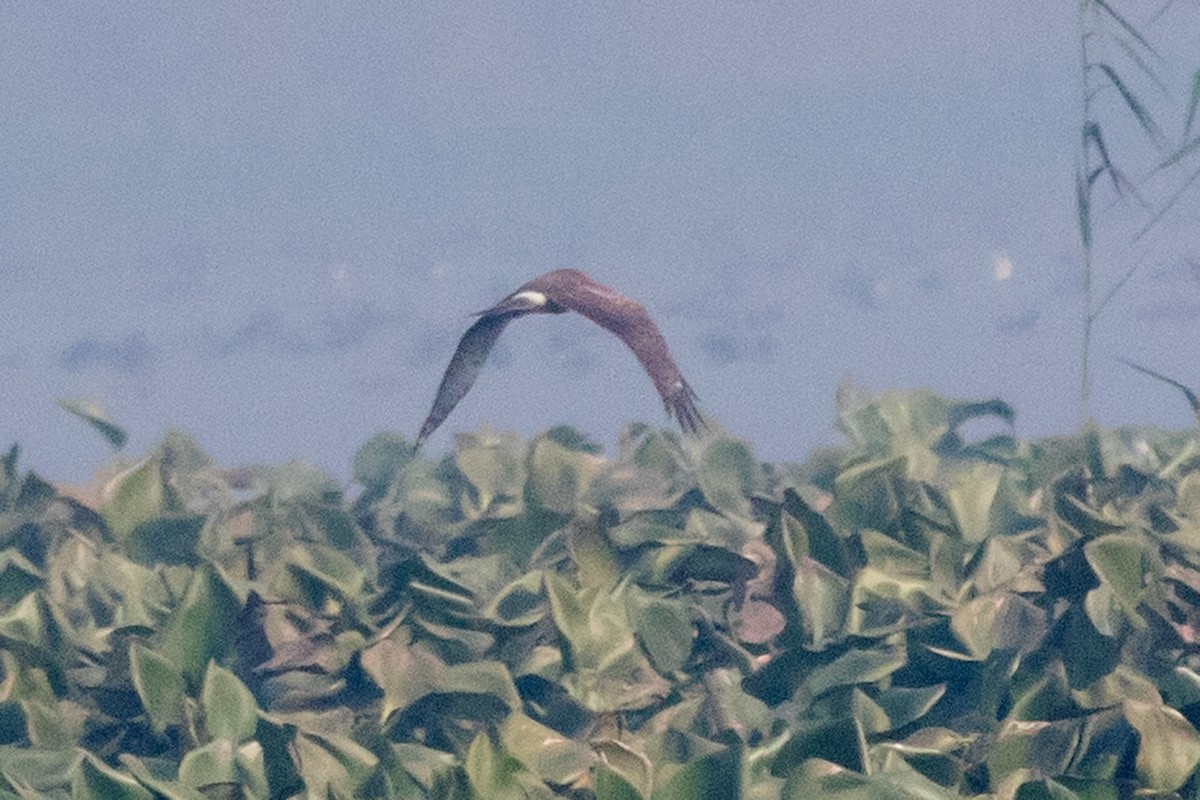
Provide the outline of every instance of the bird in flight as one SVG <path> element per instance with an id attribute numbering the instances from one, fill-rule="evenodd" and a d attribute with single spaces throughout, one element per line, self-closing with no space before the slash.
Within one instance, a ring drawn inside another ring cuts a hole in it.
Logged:
<path id="1" fill-rule="evenodd" d="M 664 403 L 668 415 L 674 417 L 685 433 L 696 434 L 705 423 L 695 405 L 696 396 L 681 373 L 656 325 L 642 305 L 593 280 L 580 270 L 561 269 L 546 273 L 528 282 L 491 307 L 477 313 L 478 319 L 463 335 L 441 381 L 433 406 L 416 439 L 417 448 L 434 432 L 473 385 L 490 351 L 507 324 L 518 317 L 538 313 L 559 314 L 574 310 L 616 335 L 632 350 L 653 382 Z"/>

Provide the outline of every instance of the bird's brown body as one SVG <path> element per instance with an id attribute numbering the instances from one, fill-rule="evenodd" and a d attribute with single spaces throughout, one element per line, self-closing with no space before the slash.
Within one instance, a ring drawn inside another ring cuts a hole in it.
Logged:
<path id="1" fill-rule="evenodd" d="M 562 269 L 544 274 L 528 282 L 493 306 L 478 313 L 479 318 L 463 336 L 444 375 L 432 408 L 417 437 L 417 447 L 439 426 L 474 383 L 490 350 L 506 325 L 515 318 L 528 314 L 577 312 L 618 336 L 633 352 L 653 382 L 665 405 L 668 415 L 673 416 L 686 433 L 696 433 L 704 424 L 695 404 L 695 395 L 681 373 L 656 325 L 642 305 L 594 281 L 580 270 Z"/>

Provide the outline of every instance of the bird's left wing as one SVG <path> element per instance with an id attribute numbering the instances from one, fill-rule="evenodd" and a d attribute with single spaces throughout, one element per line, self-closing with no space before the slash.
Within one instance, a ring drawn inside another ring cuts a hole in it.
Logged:
<path id="1" fill-rule="evenodd" d="M 462 337 L 441 382 L 431 410 L 421 428 L 416 440 L 416 447 L 420 447 L 426 438 L 434 432 L 473 385 L 491 349 L 509 321 L 520 315 L 518 312 L 517 313 L 485 314 L 472 325 Z"/>

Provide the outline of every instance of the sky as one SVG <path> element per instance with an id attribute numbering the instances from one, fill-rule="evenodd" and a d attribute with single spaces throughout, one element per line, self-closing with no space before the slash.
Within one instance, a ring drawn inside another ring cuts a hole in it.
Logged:
<path id="1" fill-rule="evenodd" d="M 574 266 L 643 303 L 655 318 L 707 416 L 769 461 L 800 460 L 816 445 L 837 443 L 835 391 L 847 379 L 875 392 L 929 387 L 954 398 L 1003 398 L 1017 409 L 1016 433 L 1034 437 L 1077 430 L 1084 284 L 1074 188 L 1082 115 L 1077 3 L 867 2 L 481 4 L 16 4 L 6 9 L 0 44 L 0 274 L 6 312 L 0 347 L 0 445 L 21 444 L 21 464 L 57 481 L 82 482 L 113 455 L 103 439 L 56 404 L 61 397 L 96 402 L 132 436 L 121 456 L 135 459 L 171 428 L 189 432 L 221 464 L 311 462 L 346 481 L 355 449 L 381 429 L 414 437 L 469 316 L 545 270 Z M 1197 159 L 1162 173 L 1152 169 L 1180 141 L 1200 37 L 1195 3 L 1177 2 L 1160 17 L 1130 15 L 1157 49 L 1161 88 L 1138 78 L 1120 51 L 1096 38 L 1092 53 L 1119 69 L 1159 119 L 1162 143 L 1155 151 L 1112 89 L 1095 98 L 1111 154 L 1138 187 L 1136 195 L 1096 189 L 1095 286 L 1101 296 L 1133 265 L 1137 270 L 1096 321 L 1090 414 L 1104 424 L 1194 425 L 1180 393 L 1119 363 L 1127 357 L 1199 388 L 1195 350 L 1200 341 L 1200 186 L 1184 187 Z M 482 423 L 528 436 L 567 422 L 611 449 L 628 421 L 670 425 L 651 384 L 622 343 L 585 319 L 572 315 L 521 319 L 508 328 L 476 386 L 426 446 L 436 454 Z M 1180 199 L 1142 239 L 1134 234 L 1182 186 Z"/>

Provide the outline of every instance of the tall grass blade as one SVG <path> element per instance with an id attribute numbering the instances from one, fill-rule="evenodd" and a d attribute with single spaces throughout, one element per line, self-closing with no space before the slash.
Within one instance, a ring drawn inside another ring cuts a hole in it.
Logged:
<path id="1" fill-rule="evenodd" d="M 1148 136 L 1157 144 L 1161 142 L 1163 138 L 1161 132 L 1150 113 L 1145 107 L 1137 96 L 1123 81 L 1113 68 L 1104 62 L 1093 65 L 1105 74 L 1111 84 L 1117 89 L 1128 108 Z"/>
<path id="2" fill-rule="evenodd" d="M 1183 394 L 1197 418 L 1200 423 L 1200 396 L 1184 384 L 1137 363 L 1121 357 L 1117 357 L 1118 361 L 1140 372 L 1176 388 Z"/>

